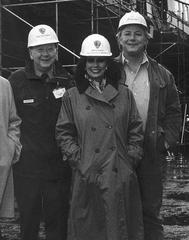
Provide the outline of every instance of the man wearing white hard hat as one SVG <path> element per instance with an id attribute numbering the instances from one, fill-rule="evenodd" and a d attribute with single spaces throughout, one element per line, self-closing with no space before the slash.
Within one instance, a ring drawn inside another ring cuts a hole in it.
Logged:
<path id="1" fill-rule="evenodd" d="M 162 184 L 163 170 L 163 166 L 165 163 L 165 155 L 168 148 L 174 147 L 179 139 L 181 120 L 181 110 L 178 95 L 173 76 L 168 70 L 147 55 L 146 50 L 150 36 L 148 32 L 148 27 L 145 18 L 138 12 L 131 11 L 131 12 L 125 14 L 120 20 L 118 28 L 117 38 L 120 49 L 120 54 L 116 59 L 122 66 L 123 77 L 122 80 L 130 88 L 134 95 L 140 115 L 143 121 L 144 139 L 144 156 L 137 168 L 138 177 L 140 185 L 143 209 L 145 240 L 163 240 L 163 229 L 160 217 L 160 208 L 162 204 L 162 193 L 163 189 Z"/>
<path id="2" fill-rule="evenodd" d="M 142 153 L 142 142 L 143 138 L 142 129 L 142 122 L 137 109 L 132 92 L 123 84 L 119 84 L 121 76 L 121 72 L 119 64 L 113 61 L 110 45 L 107 39 L 103 36 L 99 34 L 92 34 L 84 39 L 81 48 L 81 58 L 76 68 L 75 77 L 76 86 L 68 90 L 63 97 L 61 110 L 57 121 L 56 132 L 57 141 L 63 153 L 72 166 L 74 174 L 72 188 L 72 195 L 69 219 L 68 240 L 127 240 L 143 240 L 143 227 L 142 208 L 139 187 L 135 171 L 135 167 L 141 159 Z"/>
<path id="3" fill-rule="evenodd" d="M 72 86 L 71 76 L 67 72 L 57 61 L 59 40 L 53 29 L 49 25 L 42 24 L 33 27 L 29 33 L 28 38 L 29 61 L 25 67 L 14 72 L 9 79 L 13 89 L 18 113 L 22 120 L 21 129 L 21 142 L 23 146 L 19 162 L 14 165 L 15 194 L 20 214 L 21 236 L 22 240 L 38 240 L 39 227 L 42 213 L 45 225 L 46 235 L 47 240 L 66 240 L 67 221 L 69 205 L 69 196 L 71 172 L 67 162 L 64 162 L 60 150 L 57 145 L 55 137 L 55 126 L 60 108 L 61 104 L 61 99 L 66 89 Z"/>

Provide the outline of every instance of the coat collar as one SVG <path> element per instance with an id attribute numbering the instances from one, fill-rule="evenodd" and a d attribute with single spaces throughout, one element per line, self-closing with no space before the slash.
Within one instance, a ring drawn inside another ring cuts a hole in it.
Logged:
<path id="1" fill-rule="evenodd" d="M 56 61 L 54 65 L 54 71 L 53 75 L 54 74 L 53 78 L 50 78 L 49 82 L 55 83 L 59 80 L 67 80 L 69 79 L 69 75 L 63 67 Z M 33 61 L 29 61 L 26 66 L 25 68 L 26 72 L 27 79 L 32 80 L 39 80 L 40 78 L 40 77 L 36 75 L 34 70 Z"/>
<path id="2" fill-rule="evenodd" d="M 149 63 L 148 73 L 149 75 L 149 80 L 150 82 L 155 81 L 157 86 L 158 85 L 161 88 L 165 87 L 167 83 L 166 84 L 165 78 L 166 80 L 165 74 L 164 74 L 167 70 L 155 60 L 151 58 L 148 55 Z"/>
<path id="3" fill-rule="evenodd" d="M 110 104 L 110 101 L 115 98 L 118 94 L 118 90 L 113 87 L 112 85 L 108 84 L 104 89 L 103 93 L 102 94 L 100 93 L 95 89 L 90 86 L 86 89 L 85 94 L 90 97 L 99 101 L 104 102 L 108 104 Z"/>
<path id="4" fill-rule="evenodd" d="M 162 66 L 155 60 L 151 58 L 147 55 L 147 58 L 149 62 L 148 72 L 149 76 L 149 80 L 151 83 L 155 81 L 156 83 L 157 86 L 158 84 L 161 88 L 164 87 L 165 87 L 166 83 L 164 79 L 163 72 L 161 69 L 163 69 L 163 66 Z M 120 53 L 114 60 L 122 65 L 122 54 Z M 125 82 L 126 77 L 125 72 L 126 71 L 122 71 L 122 78 L 121 82 Z M 123 65 L 122 68 L 123 70 Z M 164 70 L 166 71 L 165 68 Z"/>

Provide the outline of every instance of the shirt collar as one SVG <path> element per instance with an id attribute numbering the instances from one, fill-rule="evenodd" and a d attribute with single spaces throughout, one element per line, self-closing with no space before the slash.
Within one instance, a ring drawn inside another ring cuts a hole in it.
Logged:
<path id="1" fill-rule="evenodd" d="M 149 62 L 148 58 L 146 54 L 147 53 L 143 53 L 143 59 L 141 65 L 142 65 L 146 64 L 148 68 Z M 121 60 L 124 65 L 124 63 L 128 64 L 128 61 L 124 56 L 122 51 L 121 58 Z"/>
<path id="2" fill-rule="evenodd" d="M 33 80 L 38 80 L 42 78 L 40 77 L 44 74 L 41 74 L 41 76 L 36 75 L 35 71 L 34 70 L 34 66 L 32 61 L 31 61 L 26 65 L 25 70 L 26 68 L 26 74 L 28 79 Z M 56 81 L 54 77 L 53 76 L 53 71 L 49 74 L 48 72 L 47 74 L 49 78 L 49 82 L 53 82 Z"/>

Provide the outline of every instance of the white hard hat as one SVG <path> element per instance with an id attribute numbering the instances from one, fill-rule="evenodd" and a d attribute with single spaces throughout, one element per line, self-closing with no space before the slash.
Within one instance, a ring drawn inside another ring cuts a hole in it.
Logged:
<path id="1" fill-rule="evenodd" d="M 48 44 L 53 43 L 58 43 L 59 41 L 57 36 L 54 30 L 49 26 L 44 24 L 40 24 L 32 28 L 29 33 L 28 38 L 28 48 L 40 45 Z"/>
<path id="2" fill-rule="evenodd" d="M 124 26 L 134 24 L 141 25 L 145 27 L 147 30 L 147 24 L 145 18 L 138 12 L 132 11 L 128 13 L 127 13 L 120 19 L 118 27 L 118 29 L 119 31 L 121 27 Z"/>
<path id="3" fill-rule="evenodd" d="M 112 54 L 109 42 L 108 41 L 105 37 L 99 34 L 92 34 L 85 38 L 83 42 L 82 43 L 80 55 L 83 56 L 107 56 L 107 57 L 112 55 Z"/>

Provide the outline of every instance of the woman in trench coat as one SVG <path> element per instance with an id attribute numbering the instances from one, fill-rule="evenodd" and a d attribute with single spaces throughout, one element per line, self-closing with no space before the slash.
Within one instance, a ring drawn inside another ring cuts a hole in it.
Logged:
<path id="1" fill-rule="evenodd" d="M 110 57 L 112 54 L 108 40 L 101 35 L 97 34 L 91 34 L 83 41 L 80 54 L 81 58 L 77 66 L 75 76 L 76 86 L 65 92 L 62 101 L 62 105 L 56 128 L 56 133 L 57 141 L 63 154 L 63 161 L 69 161 L 73 170 L 73 177 L 70 215 L 69 219 L 68 240 L 143 240 L 143 225 L 142 210 L 139 189 L 135 169 L 142 156 L 142 144 L 143 138 L 142 127 L 142 123 L 137 110 L 133 95 L 125 85 L 119 85 L 119 81 L 121 76 L 119 67 Z"/>
<path id="2" fill-rule="evenodd" d="M 12 164 L 19 160 L 19 157 L 21 149 L 20 140 L 19 142 L 20 132 L 19 127 L 21 122 L 20 118 L 16 115 L 16 109 L 13 96 L 11 87 L 8 81 L 2 77 L 0 77 L 0 217 L 14 217 L 14 192 L 13 183 L 12 168 Z M 0 238 L 1 240 L 1 233 Z"/>

